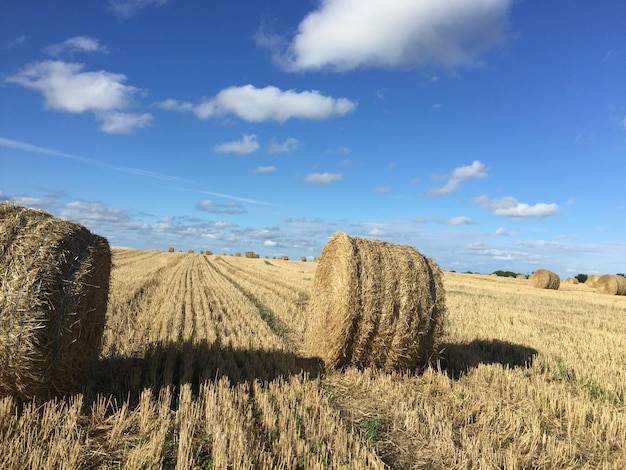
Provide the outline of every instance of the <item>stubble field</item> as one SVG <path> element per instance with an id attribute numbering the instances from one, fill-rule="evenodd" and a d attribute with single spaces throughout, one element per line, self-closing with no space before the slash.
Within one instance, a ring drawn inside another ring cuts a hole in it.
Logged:
<path id="1" fill-rule="evenodd" d="M 0 399 L 0 468 L 256 469 L 341 468 L 455 469 L 482 468 L 626 468 L 626 297 L 600 295 L 584 285 L 564 285 L 557 291 L 533 289 L 527 280 L 449 273 L 444 274 L 448 313 L 441 361 L 421 372 L 383 373 L 373 370 L 330 371 L 302 350 L 307 318 L 306 311 L 316 263 L 118 249 L 114 253 L 107 322 L 101 356 L 82 394 L 44 403 L 18 403 L 9 397 Z"/>

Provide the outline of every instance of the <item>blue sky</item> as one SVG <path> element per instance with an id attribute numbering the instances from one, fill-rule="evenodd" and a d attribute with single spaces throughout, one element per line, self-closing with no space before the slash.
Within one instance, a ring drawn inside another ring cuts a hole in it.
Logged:
<path id="1" fill-rule="evenodd" d="M 581 1 L 445 0 L 203 1 L 181 0 L 23 1 L 0 4 L 0 198 L 80 222 L 118 246 L 152 249 L 209 250 L 219 253 L 254 251 L 263 256 L 317 257 L 330 235 L 339 229 L 353 235 L 412 245 L 448 270 L 488 272 L 499 269 L 528 273 L 543 267 L 561 274 L 626 272 L 626 27 L 626 2 L 619 0 Z"/>

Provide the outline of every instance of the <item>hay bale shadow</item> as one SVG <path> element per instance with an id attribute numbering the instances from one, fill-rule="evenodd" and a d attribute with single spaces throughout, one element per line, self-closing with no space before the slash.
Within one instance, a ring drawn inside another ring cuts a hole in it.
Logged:
<path id="1" fill-rule="evenodd" d="M 106 357 L 100 359 L 91 372 L 91 379 L 83 391 L 84 396 L 90 401 L 96 399 L 98 395 L 108 397 L 114 400 L 129 401 L 131 405 L 137 404 L 142 391 L 149 387 L 157 397 L 161 388 L 170 387 L 175 392 L 184 384 L 190 384 L 194 394 L 198 394 L 202 384 L 227 378 L 232 386 L 246 382 L 251 383 L 255 381 L 270 382 L 278 378 L 287 378 L 294 375 L 306 374 L 311 378 L 316 378 L 324 368 L 319 358 L 302 357 L 289 352 L 270 350 L 245 350 L 221 345 L 218 341 L 210 344 L 206 342 L 179 341 L 152 344 L 142 357 Z"/>
<path id="2" fill-rule="evenodd" d="M 466 375 L 481 364 L 500 364 L 504 367 L 511 368 L 527 368 L 531 366 L 538 351 L 529 347 L 495 339 L 488 340 L 484 339 L 476 339 L 468 343 L 443 343 L 440 364 L 441 370 L 450 377 L 456 379 Z"/>

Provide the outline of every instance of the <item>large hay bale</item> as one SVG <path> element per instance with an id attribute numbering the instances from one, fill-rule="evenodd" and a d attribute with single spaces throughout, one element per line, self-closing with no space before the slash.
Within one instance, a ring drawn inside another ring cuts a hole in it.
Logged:
<path id="1" fill-rule="evenodd" d="M 57 395 L 69 394 L 79 390 L 92 364 L 98 359 L 105 322 L 111 266 L 111 254 L 109 244 L 105 238 L 95 235 L 79 224 L 58 219 L 47 213 L 10 204 L 0 204 L 0 395 L 12 395 L 21 399 L 47 399 Z"/>
<path id="2" fill-rule="evenodd" d="M 446 311 L 442 271 L 435 262 L 419 253 L 415 248 L 381 241 L 351 237 L 341 231 L 332 236 L 324 248 L 316 269 L 309 306 L 309 320 L 306 333 L 306 348 L 312 354 L 322 358 L 328 367 L 340 367 L 350 365 L 361 367 L 374 367 L 387 370 L 416 369 L 425 365 L 437 355 Z"/>
<path id="3" fill-rule="evenodd" d="M 604 294 L 613 295 L 626 295 L 626 278 L 620 275 L 612 275 L 609 274 L 600 276 L 596 283 L 596 288 L 597 292 Z"/>
<path id="4" fill-rule="evenodd" d="M 544 269 L 539 269 L 532 274 L 529 278 L 532 282 L 533 287 L 537 288 L 558 290 L 560 286 L 560 277 L 555 273 L 551 271 Z"/>
<path id="5" fill-rule="evenodd" d="M 592 288 L 595 288 L 598 280 L 599 280 L 600 276 L 596 274 L 590 274 L 585 282 L 585 285 Z"/>

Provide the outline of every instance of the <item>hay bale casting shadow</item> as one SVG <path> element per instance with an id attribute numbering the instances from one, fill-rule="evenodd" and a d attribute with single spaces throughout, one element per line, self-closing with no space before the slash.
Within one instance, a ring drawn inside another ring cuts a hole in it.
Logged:
<path id="1" fill-rule="evenodd" d="M 626 295 L 626 278 L 620 275 L 612 275 L 608 274 L 599 277 L 595 285 L 597 292 L 604 294 L 611 295 Z"/>
<path id="2" fill-rule="evenodd" d="M 437 264 L 410 246 L 353 237 L 339 231 L 332 236 L 324 248 L 316 271 L 312 289 L 306 337 L 306 349 L 312 356 L 321 357 L 327 366 L 336 368 L 350 365 L 358 367 L 372 367 L 388 370 L 415 370 L 427 364 L 437 352 L 446 311 L 442 272 Z"/>
<path id="3" fill-rule="evenodd" d="M 529 278 L 531 280 L 533 287 L 543 289 L 547 289 L 558 290 L 560 286 L 560 277 L 555 273 L 551 271 L 544 269 L 539 269 L 532 274 Z"/>
<path id="4" fill-rule="evenodd" d="M 443 351 L 440 363 L 442 369 L 452 378 L 457 378 L 469 372 L 480 364 L 498 364 L 510 368 L 531 366 L 538 351 L 529 347 L 495 339 L 490 340 L 476 339 L 469 343 L 445 343 L 441 344 Z"/>
<path id="5" fill-rule="evenodd" d="M 282 351 L 236 349 L 230 346 L 221 345 L 218 341 L 209 344 L 204 340 L 195 342 L 188 341 L 151 344 L 142 357 L 113 357 L 101 358 L 93 368 L 91 382 L 85 389 L 86 396 L 93 397 L 99 394 L 116 398 L 136 400 L 144 388 L 154 389 L 156 396 L 161 388 L 170 386 L 176 388 L 189 383 L 196 394 L 203 383 L 218 380 L 225 376 L 233 386 L 245 382 L 251 383 L 255 381 L 270 382 L 280 377 L 285 378 L 303 373 L 312 378 L 317 377 L 322 369 L 321 361 L 317 358 L 301 357 L 291 353 Z"/>
<path id="6" fill-rule="evenodd" d="M 58 219 L 47 213 L 10 204 L 0 204 L 0 395 L 11 395 L 21 399 L 46 399 L 75 392 L 82 386 L 87 372 L 93 362 L 98 358 L 105 321 L 111 265 L 110 247 L 106 239 L 91 233 L 84 227 L 75 223 Z"/>

